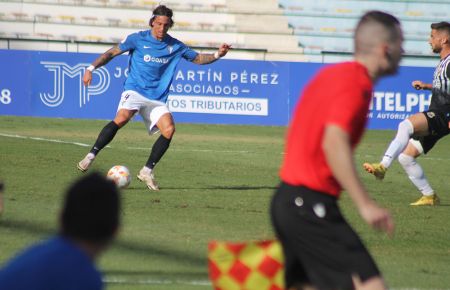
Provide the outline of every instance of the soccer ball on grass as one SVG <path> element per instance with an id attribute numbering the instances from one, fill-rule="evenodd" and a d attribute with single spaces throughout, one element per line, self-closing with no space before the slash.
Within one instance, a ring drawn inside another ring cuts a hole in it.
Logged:
<path id="1" fill-rule="evenodd" d="M 130 172 L 126 166 L 120 165 L 115 165 L 109 170 L 107 174 L 107 178 L 111 180 L 120 188 L 126 188 L 131 182 L 131 176 Z"/>

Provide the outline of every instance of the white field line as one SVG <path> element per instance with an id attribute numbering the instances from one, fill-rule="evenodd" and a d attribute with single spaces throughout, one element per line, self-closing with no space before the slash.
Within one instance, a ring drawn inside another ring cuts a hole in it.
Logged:
<path id="1" fill-rule="evenodd" d="M 212 283 L 208 280 L 180 280 L 158 279 L 132 279 L 113 277 L 105 278 L 104 277 L 103 282 L 110 284 L 130 284 L 153 285 L 181 285 L 200 286 L 211 287 Z M 450 289 L 445 289 L 423 288 L 416 288 L 412 287 L 410 288 L 407 287 L 403 288 L 390 288 L 390 290 L 450 290 Z"/>
<path id="2" fill-rule="evenodd" d="M 160 284 L 169 285 L 181 285 L 200 286 L 211 287 L 211 282 L 207 280 L 180 280 L 158 279 L 132 279 L 113 277 L 103 278 L 103 282 L 110 284 L 131 284 L 154 285 L 162 285 Z"/>
<path id="3" fill-rule="evenodd" d="M 424 155 L 423 155 L 416 159 L 420 162 L 420 160 L 424 160 L 439 161 L 449 161 L 450 159 L 450 158 L 431 157 L 428 157 Z M 374 158 L 376 158 L 375 161 L 376 162 L 380 160 L 382 160 L 381 159 L 380 155 L 374 156 L 376 155 L 366 154 L 362 155 L 358 154 L 355 154 L 355 157 Z M 407 288 L 405 289 L 400 289 L 403 290 L 418 290 L 414 288 Z"/>
<path id="4" fill-rule="evenodd" d="M 29 139 L 37 141 L 51 142 L 56 143 L 69 144 L 84 147 L 91 147 L 93 144 L 87 144 L 78 142 L 74 142 L 66 141 L 55 139 L 49 139 L 41 137 L 34 137 L 3 133 L 0 132 L 0 137 L 5 137 L 23 139 Z M 199 149 L 178 149 L 172 148 L 171 151 L 188 152 L 201 152 L 224 153 L 249 154 L 254 154 L 259 152 L 244 150 L 221 150 Z M 446 158 L 432 157 L 420 156 L 419 160 L 445 161 L 449 161 L 450 158 Z M 138 147 L 127 147 L 127 149 L 134 150 L 149 150 L 152 148 Z M 365 154 L 364 156 L 356 154 L 357 157 L 372 158 L 377 157 L 373 155 Z M 107 148 L 113 148 L 108 145 Z M 282 151 L 280 154 L 284 154 Z"/>
<path id="5" fill-rule="evenodd" d="M 38 141 L 39 141 L 68 144 L 84 147 L 91 147 L 92 145 L 93 144 L 88 144 L 77 142 L 72 142 L 55 139 L 49 139 L 41 137 L 36 137 L 24 136 L 15 134 L 11 134 L 1 133 L 0 131 L 0 136 L 3 137 L 15 138 L 22 139 L 28 139 Z M 242 153 L 240 154 L 257 153 L 255 152 L 248 151 L 244 150 L 235 150 L 237 151 L 229 150 L 213 150 L 203 149 L 205 150 L 199 149 L 186 150 L 182 149 L 171 149 L 172 151 L 191 152 L 202 152 L 225 153 Z M 127 147 L 127 149 L 134 150 L 149 150 L 152 148 L 136 147 Z M 107 146 L 108 148 L 112 148 L 111 146 Z"/>
<path id="6" fill-rule="evenodd" d="M 56 143 L 70 144 L 85 147 L 89 147 L 92 145 L 76 142 L 71 142 L 54 139 L 49 139 L 38 137 L 31 137 L 27 136 L 15 135 L 10 134 L 0 133 L 0 136 L 5 137 L 15 138 L 24 139 L 29 139 L 39 141 L 51 142 Z"/>
<path id="7" fill-rule="evenodd" d="M 171 151 L 188 152 L 204 152 L 223 153 L 240 153 L 244 154 L 253 153 L 258 153 L 256 152 L 249 151 L 243 150 L 221 150 L 201 149 L 170 149 Z M 127 147 L 127 149 L 134 150 L 150 150 L 150 148 L 138 147 Z"/>

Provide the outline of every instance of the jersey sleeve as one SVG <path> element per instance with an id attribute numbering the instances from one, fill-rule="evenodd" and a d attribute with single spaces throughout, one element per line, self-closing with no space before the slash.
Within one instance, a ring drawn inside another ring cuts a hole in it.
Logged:
<path id="1" fill-rule="evenodd" d="M 448 77 L 446 78 L 450 78 L 450 62 L 447 62 L 447 64 L 445 68 L 445 75 Z"/>
<path id="2" fill-rule="evenodd" d="M 137 40 L 137 33 L 134 33 L 129 35 L 124 39 L 123 39 L 119 45 L 119 49 L 122 51 L 129 51 L 135 49 Z"/>
<path id="3" fill-rule="evenodd" d="M 181 43 L 181 45 L 183 48 L 182 57 L 187 60 L 191 62 L 197 57 L 198 54 L 199 53 L 194 50 L 190 48 L 183 43 Z"/>

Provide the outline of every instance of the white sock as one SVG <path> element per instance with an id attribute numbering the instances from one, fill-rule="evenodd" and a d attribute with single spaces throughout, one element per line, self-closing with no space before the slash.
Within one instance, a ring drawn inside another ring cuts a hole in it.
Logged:
<path id="1" fill-rule="evenodd" d="M 391 142 L 382 159 L 381 164 L 386 168 L 390 167 L 394 159 L 396 159 L 400 154 L 406 147 L 408 143 L 410 138 L 414 131 L 414 128 L 411 122 L 407 119 L 399 123 L 397 134 Z"/>
<path id="2" fill-rule="evenodd" d="M 424 172 L 421 166 L 417 163 L 415 158 L 411 156 L 401 153 L 398 158 L 399 163 L 402 165 L 409 178 L 422 194 L 426 196 L 430 196 L 434 194 L 434 192 L 425 176 Z"/>
<path id="3" fill-rule="evenodd" d="M 94 154 L 90 152 L 90 153 L 87 154 L 87 157 L 90 161 L 91 160 L 95 159 L 96 155 L 95 157 L 95 154 Z"/>
<path id="4" fill-rule="evenodd" d="M 148 174 L 152 173 L 152 169 L 146 166 L 145 166 L 141 169 L 145 172 L 144 173 Z"/>

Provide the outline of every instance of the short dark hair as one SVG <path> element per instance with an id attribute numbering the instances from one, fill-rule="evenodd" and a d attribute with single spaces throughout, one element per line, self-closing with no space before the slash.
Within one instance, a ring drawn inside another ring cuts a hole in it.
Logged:
<path id="1" fill-rule="evenodd" d="M 153 24 L 153 22 L 157 16 L 166 16 L 169 18 L 170 22 L 170 26 L 171 28 L 174 24 L 174 22 L 172 18 L 173 16 L 173 12 L 171 9 L 164 5 L 159 5 L 153 10 L 152 15 L 152 16 L 149 21 L 149 25 L 152 26 Z"/>
<path id="2" fill-rule="evenodd" d="M 120 221 L 120 200 L 119 191 L 117 187 L 114 183 L 98 173 L 93 173 L 79 179 L 70 186 L 66 194 L 61 219 L 61 235 L 71 238 L 85 240 L 91 242 L 102 243 L 110 241 L 114 236 L 118 228 Z"/>
<path id="3" fill-rule="evenodd" d="M 445 31 L 450 37 L 450 23 L 445 21 L 441 21 L 443 22 L 432 23 L 431 25 L 431 29 L 437 30 L 440 31 Z"/>
<path id="4" fill-rule="evenodd" d="M 367 12 L 362 16 L 357 25 L 355 31 L 358 31 L 359 27 L 367 23 L 374 22 L 380 24 L 390 32 L 389 35 L 391 40 L 396 39 L 394 38 L 398 37 L 395 27 L 400 25 L 400 21 L 394 16 L 388 13 L 381 11 L 376 10 L 372 10 Z"/>

